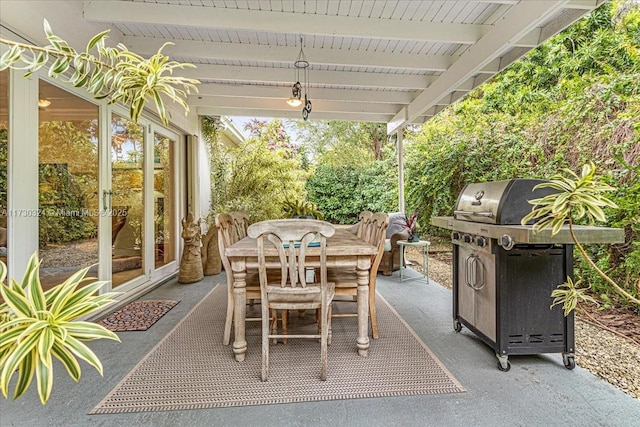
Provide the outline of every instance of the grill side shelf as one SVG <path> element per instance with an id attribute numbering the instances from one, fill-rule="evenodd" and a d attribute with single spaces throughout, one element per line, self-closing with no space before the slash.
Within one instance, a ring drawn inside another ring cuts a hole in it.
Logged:
<path id="1" fill-rule="evenodd" d="M 524 243 L 547 243 L 570 244 L 574 243 L 569 232 L 568 226 L 564 226 L 556 236 L 551 236 L 551 230 L 545 230 L 538 232 L 534 232 L 532 226 L 506 225 L 497 225 L 458 220 L 451 217 L 431 217 L 431 224 L 438 227 L 470 234 L 479 235 L 495 239 L 499 239 L 506 234 L 512 237 L 515 244 Z M 620 228 L 616 228 L 592 226 L 574 226 L 574 231 L 579 242 L 586 244 L 611 243 L 624 243 L 624 231 Z"/>

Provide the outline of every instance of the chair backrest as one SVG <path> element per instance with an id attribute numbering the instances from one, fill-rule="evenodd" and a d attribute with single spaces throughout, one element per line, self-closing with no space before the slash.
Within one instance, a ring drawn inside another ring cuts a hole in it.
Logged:
<path id="1" fill-rule="evenodd" d="M 362 211 L 359 216 L 359 226 L 356 235 L 358 237 L 368 241 L 368 239 L 365 235 L 372 217 L 373 213 L 370 211 Z"/>
<path id="2" fill-rule="evenodd" d="M 233 220 L 234 226 L 234 231 L 236 235 L 236 241 L 241 239 L 247 236 L 247 231 L 249 224 L 249 216 L 245 212 L 237 211 L 230 214 Z"/>
<path id="3" fill-rule="evenodd" d="M 226 274 L 228 283 L 232 283 L 233 280 L 230 262 L 225 254 L 225 249 L 233 244 L 238 240 L 234 228 L 234 221 L 231 215 L 227 213 L 218 213 L 215 217 L 215 225 L 218 231 L 218 246 L 222 263 Z"/>
<path id="4" fill-rule="evenodd" d="M 265 248 L 267 240 L 273 244 L 277 250 L 280 264 L 280 287 L 307 287 L 306 276 L 306 257 L 308 246 L 312 241 L 318 242 L 320 253 L 320 282 L 323 287 L 327 284 L 326 269 L 326 238 L 332 236 L 336 228 L 328 222 L 308 219 L 284 219 L 280 220 L 263 221 L 253 224 L 248 228 L 248 237 L 257 238 L 258 258 L 261 287 L 266 287 L 267 278 Z"/>
<path id="5" fill-rule="evenodd" d="M 383 254 L 386 236 L 386 231 L 389 224 L 389 217 L 387 213 L 383 212 L 378 212 L 372 215 L 367 234 L 368 234 L 368 242 L 377 247 L 377 251 L 376 255 L 372 257 L 372 263 L 371 270 L 375 276 Z"/>

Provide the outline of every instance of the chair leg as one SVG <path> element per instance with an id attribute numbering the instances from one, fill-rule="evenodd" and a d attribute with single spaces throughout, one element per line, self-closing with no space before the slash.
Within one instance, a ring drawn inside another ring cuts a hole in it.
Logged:
<path id="1" fill-rule="evenodd" d="M 281 311 L 282 321 L 282 325 L 283 335 L 287 335 L 288 331 L 288 310 L 283 310 Z M 287 344 L 288 343 L 288 339 L 284 338 L 282 343 Z"/>
<path id="2" fill-rule="evenodd" d="M 328 304 L 323 304 L 321 308 L 321 365 L 322 363 L 321 372 L 321 380 L 326 382 L 327 376 L 327 356 L 328 334 L 330 318 L 328 317 L 329 309 Z"/>
<path id="3" fill-rule="evenodd" d="M 261 310 L 262 312 L 262 368 L 261 377 L 262 381 L 267 381 L 268 377 L 269 355 L 269 341 L 270 337 L 269 334 L 270 328 L 269 309 L 264 302 Z"/>
<path id="4" fill-rule="evenodd" d="M 223 338 L 223 345 L 229 345 L 230 341 L 230 337 L 231 329 L 233 318 L 234 305 L 233 288 L 232 284 L 228 286 L 228 291 L 227 308 L 225 324 Z"/>
<path id="5" fill-rule="evenodd" d="M 317 332 L 320 336 L 322 333 L 322 323 L 323 325 L 322 317 L 322 313 L 321 309 L 316 309 L 315 312 L 315 319 L 317 327 Z M 321 337 L 319 341 L 320 343 L 321 341 Z"/>
<path id="6" fill-rule="evenodd" d="M 277 310 L 273 309 L 272 311 L 271 309 L 270 328 L 270 333 L 274 335 L 277 334 L 278 330 L 278 326 L 277 322 L 278 322 Z M 278 343 L 278 339 L 274 337 L 272 341 L 274 345 Z"/>
<path id="7" fill-rule="evenodd" d="M 372 335 L 373 339 L 379 339 L 378 328 L 376 311 L 375 298 L 375 288 L 370 290 L 369 297 L 369 312 L 371 323 Z"/>
<path id="8" fill-rule="evenodd" d="M 328 311 L 327 323 L 328 329 L 328 340 L 327 345 L 331 345 L 332 333 L 332 329 L 331 325 L 332 325 L 331 321 L 332 317 L 332 304 L 329 304 Z"/>

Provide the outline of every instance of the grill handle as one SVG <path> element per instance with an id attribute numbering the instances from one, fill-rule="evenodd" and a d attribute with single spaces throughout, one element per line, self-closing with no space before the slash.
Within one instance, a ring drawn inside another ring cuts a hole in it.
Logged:
<path id="1" fill-rule="evenodd" d="M 483 217 L 492 218 L 494 214 L 490 211 L 486 211 L 480 212 L 471 211 L 455 210 L 453 215 L 470 216 Z"/>
<path id="2" fill-rule="evenodd" d="M 466 258 L 465 279 L 467 286 L 468 286 L 477 291 L 481 290 L 485 285 L 485 279 L 484 275 L 485 271 L 484 266 L 478 256 L 472 254 Z"/>

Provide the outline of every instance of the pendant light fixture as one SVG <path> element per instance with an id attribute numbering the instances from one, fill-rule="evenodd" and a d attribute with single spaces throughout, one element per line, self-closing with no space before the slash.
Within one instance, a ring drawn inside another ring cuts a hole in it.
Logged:
<path id="1" fill-rule="evenodd" d="M 292 86 L 291 92 L 291 97 L 287 99 L 288 105 L 295 107 L 303 105 L 302 95 L 304 91 L 304 106 L 302 112 L 302 116 L 304 120 L 307 120 L 312 108 L 312 104 L 309 98 L 309 89 L 308 85 L 309 77 L 309 63 L 303 50 L 303 39 L 301 35 L 300 40 L 300 50 L 296 60 L 294 63 L 295 75 L 295 82 Z"/>

